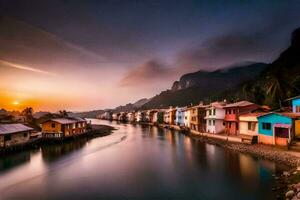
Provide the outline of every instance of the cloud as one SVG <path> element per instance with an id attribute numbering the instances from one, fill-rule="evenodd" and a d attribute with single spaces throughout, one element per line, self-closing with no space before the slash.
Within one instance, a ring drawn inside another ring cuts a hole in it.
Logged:
<path id="1" fill-rule="evenodd" d="M 150 82 L 156 80 L 156 81 L 163 80 L 165 77 L 170 76 L 172 77 L 173 73 L 173 69 L 168 69 L 168 67 L 160 62 L 152 59 L 130 70 L 120 82 L 120 86 L 135 86 L 148 84 Z"/>
<path id="2" fill-rule="evenodd" d="M 50 68 L 61 69 L 62 64 L 66 67 L 74 68 L 79 65 L 89 66 L 100 63 L 107 62 L 103 56 L 82 46 L 66 40 L 54 34 L 21 21 L 10 17 L 0 17 L 0 55 L 3 60 L 13 60 L 14 62 L 25 63 L 29 65 L 38 66 L 46 71 Z"/>
<path id="3" fill-rule="evenodd" d="M 211 70 L 233 64 L 234 63 L 244 61 L 252 61 L 260 58 L 262 55 L 266 56 L 264 53 L 264 42 L 258 37 L 241 33 L 229 33 L 211 39 L 206 41 L 198 46 L 181 51 L 176 58 L 176 62 L 178 66 L 192 69 L 196 69 Z"/>
<path id="4" fill-rule="evenodd" d="M 19 64 L 18 64 L 11 62 L 10 62 L 3 60 L 0 59 L 0 63 L 4 64 L 6 66 L 18 69 L 29 71 L 33 72 L 38 73 L 54 76 L 57 76 L 57 74 L 47 71 L 42 70 L 35 68 Z"/>

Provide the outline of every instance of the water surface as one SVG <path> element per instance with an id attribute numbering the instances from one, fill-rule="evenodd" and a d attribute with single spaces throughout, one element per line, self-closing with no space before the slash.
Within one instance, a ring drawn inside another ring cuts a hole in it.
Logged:
<path id="1" fill-rule="evenodd" d="M 281 173 L 284 167 L 269 161 L 256 159 L 247 155 L 238 153 L 192 139 L 175 131 L 146 126 L 125 124 L 120 124 L 113 122 L 93 120 L 93 123 L 111 125 L 119 128 L 111 135 L 90 140 L 82 139 L 61 144 L 43 146 L 42 148 L 14 154 L 0 158 L 0 199 L 106 199 L 201 199 L 205 200 L 214 199 L 275 199 L 275 195 L 272 191 L 275 181 L 272 174 Z"/>

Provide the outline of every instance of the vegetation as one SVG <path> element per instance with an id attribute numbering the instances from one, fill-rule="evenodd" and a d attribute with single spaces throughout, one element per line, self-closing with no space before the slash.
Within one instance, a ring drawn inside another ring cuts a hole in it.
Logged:
<path id="1" fill-rule="evenodd" d="M 243 100 L 247 100 L 262 105 L 267 105 L 274 109 L 282 108 L 287 103 L 285 99 L 295 96 L 300 95 L 300 58 L 299 54 L 300 50 L 300 27 L 293 32 L 292 36 L 291 45 L 273 62 L 267 65 L 262 63 L 257 63 L 244 66 L 240 66 L 229 69 L 224 72 L 220 70 L 213 72 L 205 72 L 201 71 L 194 73 L 183 75 L 179 81 L 174 82 L 171 90 L 164 91 L 160 94 L 154 97 L 142 107 L 143 109 L 154 108 L 165 108 L 169 106 L 182 106 L 192 104 L 196 104 L 200 101 L 209 102 L 217 100 L 222 100 L 227 99 L 228 102 Z"/>
<path id="2" fill-rule="evenodd" d="M 26 120 L 28 123 L 32 122 L 33 118 L 33 112 L 34 112 L 32 107 L 26 107 L 21 113 L 22 116 L 25 116 Z"/>

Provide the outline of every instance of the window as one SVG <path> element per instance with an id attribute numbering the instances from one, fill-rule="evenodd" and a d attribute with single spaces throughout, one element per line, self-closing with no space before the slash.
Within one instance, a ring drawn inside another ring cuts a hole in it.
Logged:
<path id="1" fill-rule="evenodd" d="M 55 123 L 52 123 L 51 126 L 53 128 L 55 128 Z"/>
<path id="2" fill-rule="evenodd" d="M 76 127 L 76 123 L 73 123 L 73 129 L 77 128 Z"/>
<path id="3" fill-rule="evenodd" d="M 300 113 L 300 106 L 296 106 L 296 112 L 299 113 Z"/>
<path id="4" fill-rule="evenodd" d="M 231 114 L 231 110 L 232 109 L 228 110 L 228 114 Z"/>
<path id="5" fill-rule="evenodd" d="M 215 125 L 215 120 L 212 121 L 213 125 L 214 127 Z"/>
<path id="6" fill-rule="evenodd" d="M 255 131 L 255 123 L 253 122 L 248 122 L 248 130 L 253 131 Z"/>
<path id="7" fill-rule="evenodd" d="M 212 113 L 212 110 L 209 110 L 209 115 L 213 114 Z"/>
<path id="8" fill-rule="evenodd" d="M 271 123 L 262 123 L 262 129 L 267 130 L 271 130 Z"/>
<path id="9" fill-rule="evenodd" d="M 213 109 L 213 115 L 216 115 L 216 109 Z"/>
<path id="10" fill-rule="evenodd" d="M 28 133 L 26 131 L 23 135 L 24 137 L 28 137 Z"/>
<path id="11" fill-rule="evenodd" d="M 211 120 L 208 120 L 209 124 L 210 127 L 211 124 Z"/>

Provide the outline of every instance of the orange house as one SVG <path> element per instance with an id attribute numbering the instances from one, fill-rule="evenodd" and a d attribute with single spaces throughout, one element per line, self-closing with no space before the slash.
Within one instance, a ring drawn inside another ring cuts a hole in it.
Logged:
<path id="1" fill-rule="evenodd" d="M 206 110 L 205 110 L 207 106 L 206 106 L 201 103 L 197 106 L 194 106 L 190 108 L 190 129 L 196 131 L 201 132 L 205 132 L 206 130 L 206 122 L 205 118 L 206 114 Z"/>
<path id="2" fill-rule="evenodd" d="M 46 121 L 42 123 L 42 132 L 43 138 L 63 138 L 75 136 L 80 135 L 86 133 L 86 127 L 87 123 L 85 119 L 79 118 L 58 118 L 54 119 L 51 119 Z"/>
<path id="3" fill-rule="evenodd" d="M 239 132 L 239 116 L 243 114 L 249 113 L 259 108 L 259 106 L 253 103 L 246 101 L 241 101 L 239 102 L 228 104 L 222 108 L 226 109 L 225 110 L 225 116 L 224 121 L 225 129 L 225 133 L 229 135 L 237 135 Z"/>

